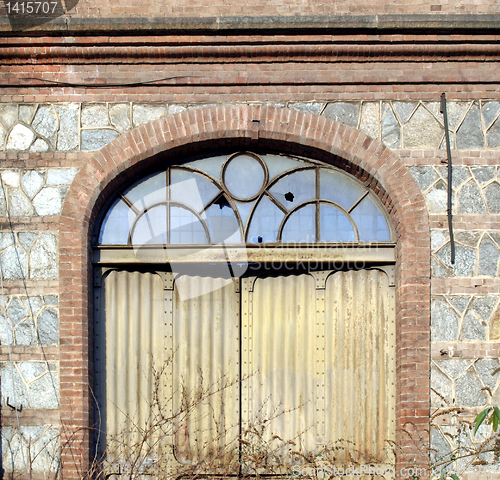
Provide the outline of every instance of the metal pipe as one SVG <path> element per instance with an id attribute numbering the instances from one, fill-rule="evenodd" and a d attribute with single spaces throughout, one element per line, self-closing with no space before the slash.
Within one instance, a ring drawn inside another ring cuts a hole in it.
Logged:
<path id="1" fill-rule="evenodd" d="M 441 98 L 441 105 L 440 110 L 443 115 L 444 119 L 445 134 L 446 144 L 448 163 L 448 178 L 447 182 L 448 186 L 448 201 L 447 206 L 448 224 L 450 240 L 451 252 L 451 264 L 453 265 L 455 262 L 455 245 L 453 232 L 452 213 L 452 163 L 450 142 L 449 133 L 447 110 L 446 103 L 446 98 L 445 93 L 442 93 Z"/>

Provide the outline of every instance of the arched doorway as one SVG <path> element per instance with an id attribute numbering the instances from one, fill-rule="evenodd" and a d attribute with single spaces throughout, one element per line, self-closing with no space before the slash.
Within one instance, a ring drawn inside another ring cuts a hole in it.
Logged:
<path id="1" fill-rule="evenodd" d="M 322 117 L 281 108 L 242 105 L 211 107 L 185 112 L 140 127 L 118 138 L 93 156 L 77 175 L 66 197 L 60 220 L 60 315 L 61 359 L 60 363 L 61 419 L 63 426 L 61 461 L 65 476 L 79 477 L 93 459 L 93 452 L 90 432 L 93 424 L 93 396 L 88 384 L 92 376 L 92 356 L 89 352 L 89 340 L 92 336 L 92 327 L 89 321 L 93 316 L 91 292 L 93 279 L 90 267 L 92 236 L 97 215 L 105 206 L 105 201 L 123 182 L 158 160 L 159 156 L 167 160 L 229 146 L 255 150 L 271 146 L 273 151 L 291 152 L 339 166 L 363 181 L 382 201 L 390 215 L 396 236 L 396 441 L 400 453 L 397 459 L 397 467 L 426 463 L 427 458 L 421 444 L 427 442 L 429 423 L 430 284 L 430 243 L 429 222 L 424 200 L 416 182 L 396 154 L 373 139 L 354 129 Z M 407 435 L 408 425 L 417 432 L 418 445 Z"/>
<path id="2" fill-rule="evenodd" d="M 108 475 L 137 473 L 185 475 L 281 475 L 310 468 L 346 468 L 354 464 L 393 469 L 396 413 L 396 339 L 394 293 L 395 233 L 380 201 L 361 181 L 328 164 L 300 157 L 247 152 L 240 152 L 165 165 L 119 189 L 97 223 L 94 250 L 95 389 L 101 426 L 98 439 Z"/>

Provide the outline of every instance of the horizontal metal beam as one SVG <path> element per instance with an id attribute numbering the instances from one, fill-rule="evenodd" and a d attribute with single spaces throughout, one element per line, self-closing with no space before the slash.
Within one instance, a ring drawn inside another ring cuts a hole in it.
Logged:
<path id="1" fill-rule="evenodd" d="M 361 246 L 341 245 L 287 246 L 231 246 L 227 247 L 213 246 L 176 247 L 172 246 L 165 248 L 161 247 L 144 247 L 135 249 L 131 247 L 99 247 L 94 249 L 93 256 L 93 262 L 100 265 L 145 264 L 171 264 L 216 263 L 271 263 L 275 265 L 291 263 L 302 263 L 306 264 L 320 262 L 341 263 L 353 263 L 386 264 L 395 262 L 395 255 L 394 246 L 390 244 L 369 244 Z"/>

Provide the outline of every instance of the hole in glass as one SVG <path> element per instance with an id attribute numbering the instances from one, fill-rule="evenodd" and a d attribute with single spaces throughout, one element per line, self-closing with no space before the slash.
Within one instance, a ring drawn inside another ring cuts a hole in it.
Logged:
<path id="1" fill-rule="evenodd" d="M 268 197 L 264 196 L 256 207 L 251 219 L 246 240 L 251 243 L 258 243 L 275 242 L 277 239 L 278 230 L 282 220 L 284 218 L 284 214 Z M 258 242 L 259 235 L 262 239 L 262 242 Z"/>
<path id="2" fill-rule="evenodd" d="M 285 208 L 290 205 L 288 199 L 284 196 L 293 191 L 293 198 L 295 205 L 312 200 L 316 198 L 316 173 L 314 169 L 309 170 L 302 170 L 289 174 L 277 181 L 277 183 L 270 188 L 269 191 Z"/>

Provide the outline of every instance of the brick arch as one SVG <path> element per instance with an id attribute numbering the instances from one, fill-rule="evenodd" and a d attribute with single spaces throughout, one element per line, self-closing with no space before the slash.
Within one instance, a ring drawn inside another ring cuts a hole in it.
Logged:
<path id="1" fill-rule="evenodd" d="M 60 365 L 61 419 L 67 436 L 75 430 L 90 425 L 91 395 L 88 385 L 92 374 L 89 346 L 91 342 L 90 313 L 91 272 L 90 237 L 95 217 L 109 192 L 116 188 L 117 178 L 131 177 L 160 157 L 179 156 L 214 148 L 263 148 L 267 146 L 315 158 L 340 166 L 365 181 L 381 198 L 391 217 L 397 238 L 397 275 L 396 302 L 397 342 L 397 382 L 396 417 L 398 426 L 417 430 L 425 445 L 428 440 L 430 394 L 429 388 L 430 356 L 430 230 L 425 201 L 417 184 L 397 155 L 379 142 L 356 129 L 317 115 L 280 108 L 241 105 L 212 107 L 186 111 L 141 126 L 119 137 L 96 153 L 76 176 L 64 203 L 60 228 L 60 270 L 61 360 Z M 89 435 L 82 429 L 61 453 L 65 478 L 76 478 L 75 459 L 85 465 L 89 457 L 90 448 Z M 411 460 L 413 465 L 426 465 L 426 452 L 419 451 L 410 436 L 400 429 L 397 436 L 400 453 L 398 468 Z"/>

